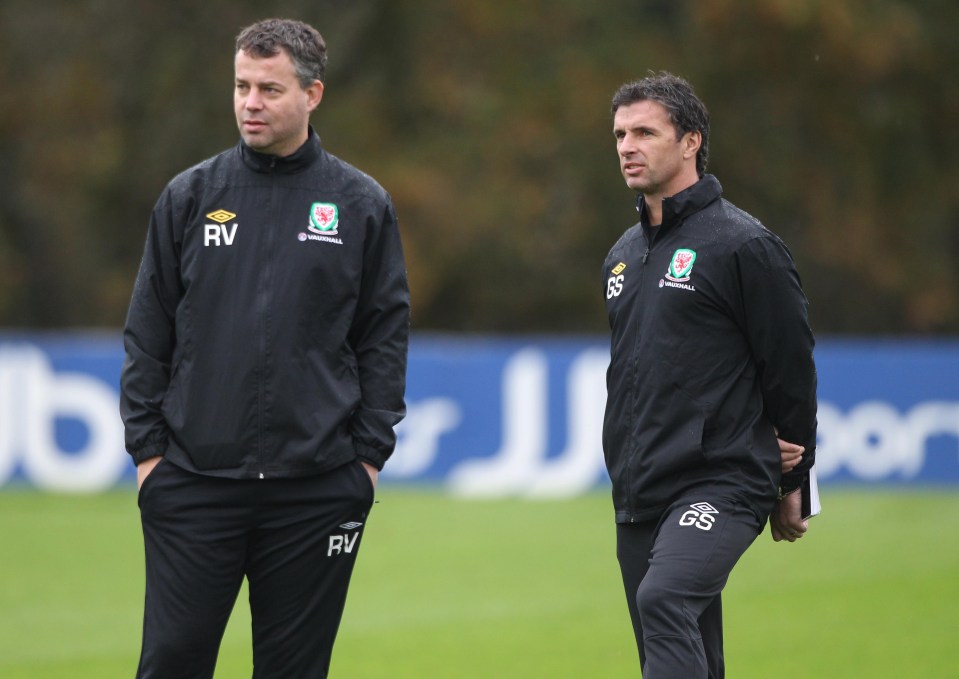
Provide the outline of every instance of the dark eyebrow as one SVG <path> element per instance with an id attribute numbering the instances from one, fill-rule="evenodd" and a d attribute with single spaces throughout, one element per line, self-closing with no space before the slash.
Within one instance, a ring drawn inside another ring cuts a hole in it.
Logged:
<path id="1" fill-rule="evenodd" d="M 259 87 L 277 87 L 281 88 L 285 86 L 281 82 L 269 80 L 261 82 L 252 83 L 248 80 L 241 78 L 235 77 L 235 84 L 243 84 L 250 85 L 255 84 Z"/>
<path id="2" fill-rule="evenodd" d="M 650 127 L 646 125 L 638 125 L 631 127 L 614 127 L 613 132 L 614 136 L 618 136 L 624 134 L 628 131 L 637 132 L 641 132 L 656 134 L 657 132 L 656 128 Z"/>

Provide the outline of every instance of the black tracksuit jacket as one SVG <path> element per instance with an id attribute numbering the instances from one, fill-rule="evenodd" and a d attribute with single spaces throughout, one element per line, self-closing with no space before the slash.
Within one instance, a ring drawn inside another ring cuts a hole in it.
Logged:
<path id="1" fill-rule="evenodd" d="M 816 456 L 816 373 L 813 356 L 814 339 L 807 318 L 807 303 L 792 258 L 782 241 L 752 217 L 722 198 L 722 188 L 714 176 L 706 175 L 690 188 L 663 202 L 663 224 L 650 231 L 642 199 L 639 203 L 641 220 L 618 240 L 605 261 L 602 281 L 611 331 L 611 361 L 607 376 L 608 397 L 603 434 L 604 453 L 610 475 L 617 523 L 653 520 L 683 493 L 694 488 L 705 498 L 730 499 L 747 505 L 764 524 L 780 489 L 786 492 L 802 485 Z M 775 429 L 784 440 L 806 446 L 800 466 L 783 476 Z"/>
<path id="2" fill-rule="evenodd" d="M 176 176 L 163 191 L 152 214 L 142 263 L 135 283 L 124 334 L 126 357 L 121 376 L 121 413 L 125 424 L 126 446 L 136 462 L 159 454 L 188 471 L 229 478 L 295 477 L 320 473 L 359 457 L 380 469 L 395 447 L 394 425 L 403 418 L 409 318 L 409 293 L 398 228 L 390 197 L 373 179 L 325 151 L 312 128 L 307 142 L 293 155 L 281 158 L 257 153 L 242 143 Z"/>

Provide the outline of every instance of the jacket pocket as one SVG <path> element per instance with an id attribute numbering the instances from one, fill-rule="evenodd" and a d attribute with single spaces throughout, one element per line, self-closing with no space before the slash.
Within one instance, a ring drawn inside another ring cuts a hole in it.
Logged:
<path id="1" fill-rule="evenodd" d="M 360 477 L 361 477 L 358 482 L 358 487 L 363 493 L 367 494 L 371 502 L 375 496 L 375 487 L 368 471 L 359 458 L 355 458 L 353 463 L 357 470 Z"/>
<path id="2" fill-rule="evenodd" d="M 661 478 L 702 466 L 707 461 L 702 442 L 707 415 L 701 404 L 676 382 L 672 381 L 667 389 L 660 390 L 646 405 L 650 412 L 640 414 L 639 420 L 647 425 L 637 432 L 637 450 L 645 452 L 643 464 L 652 480 Z"/>

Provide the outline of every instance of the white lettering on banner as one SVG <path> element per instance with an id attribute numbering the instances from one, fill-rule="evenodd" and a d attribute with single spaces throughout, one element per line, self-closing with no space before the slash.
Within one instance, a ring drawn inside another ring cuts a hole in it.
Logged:
<path id="1" fill-rule="evenodd" d="M 525 494 L 531 497 L 566 497 L 580 494 L 595 486 L 599 477 L 605 474 L 605 462 L 602 449 L 602 431 L 606 400 L 606 373 L 609 363 L 609 351 L 605 349 L 583 351 L 570 367 L 566 391 L 568 407 L 566 420 L 568 432 L 566 448 L 556 457 L 542 462 L 530 481 Z"/>
<path id="2" fill-rule="evenodd" d="M 546 449 L 547 417 L 546 410 L 547 362 L 543 351 L 527 348 L 517 352 L 505 365 L 501 391 L 502 437 L 501 447 L 492 457 L 462 462 L 452 470 L 448 478 L 448 485 L 454 493 L 466 496 L 505 496 L 520 493 L 537 469 Z"/>
<path id="3" fill-rule="evenodd" d="M 930 401 L 919 403 L 903 415 L 890 404 L 880 401 L 867 401 L 855 406 L 845 416 L 832 404 L 820 401 L 818 410 L 819 430 L 819 442 L 817 446 L 817 467 L 821 479 L 833 475 L 844 467 L 856 478 L 869 481 L 883 480 L 898 475 L 905 479 L 915 478 L 925 465 L 927 440 L 933 437 L 943 435 L 959 438 L 959 402 Z"/>
<path id="4" fill-rule="evenodd" d="M 423 473 L 433 464 L 439 451 L 439 440 L 442 435 L 455 429 L 462 421 L 462 410 L 455 400 L 447 398 L 430 398 L 407 404 L 407 416 L 396 426 L 397 442 L 396 449 L 382 473 L 385 478 L 411 478 Z"/>
<path id="5" fill-rule="evenodd" d="M 569 435 L 566 449 L 557 458 L 547 459 L 548 403 L 548 375 L 546 355 L 540 350 L 528 348 L 516 353 L 505 366 L 502 393 L 502 421 L 503 439 L 500 449 L 491 457 L 462 462 L 451 471 L 447 484 L 455 494 L 472 497 L 498 497 L 510 495 L 523 495 L 531 497 L 563 497 L 576 495 L 594 486 L 605 469 L 600 440 L 605 406 L 605 373 L 608 362 L 608 351 L 591 348 L 581 353 L 571 365 L 567 387 L 568 401 L 567 419 Z"/>
<path id="6" fill-rule="evenodd" d="M 408 405 L 408 416 L 397 428 L 397 450 L 383 474 L 401 481 L 437 477 L 443 454 L 457 455 L 444 481 L 455 494 L 474 497 L 567 497 L 593 489 L 606 478 L 601 445 L 608 350 L 588 345 L 571 359 L 562 390 L 566 412 L 551 413 L 549 349 L 529 346 L 508 356 L 496 391 L 459 390 L 453 394 L 425 397 Z M 55 371 L 47 354 L 28 342 L 0 342 L 0 488 L 15 475 L 44 490 L 95 492 L 114 486 L 132 468 L 124 449 L 116 387 L 81 371 Z M 959 401 L 927 400 L 903 410 L 884 400 L 866 400 L 843 410 L 829 401 L 820 401 L 817 468 L 821 480 L 844 473 L 862 482 L 921 479 L 931 450 L 935 456 L 948 446 L 950 469 L 959 469 Z M 502 416 L 489 423 L 470 422 L 470 431 L 482 426 L 500 436 L 499 445 L 471 441 L 468 436 L 456 437 L 467 413 L 474 412 L 473 399 L 497 403 Z M 85 433 L 78 444 L 57 439 L 58 426 L 64 422 L 81 425 Z M 552 415 L 565 425 L 565 441 L 550 441 Z"/>
<path id="7" fill-rule="evenodd" d="M 55 373 L 46 355 L 32 344 L 0 344 L 0 486 L 13 474 L 18 456 L 22 461 L 24 475 L 37 487 L 47 490 L 93 492 L 109 488 L 119 480 L 129 459 L 124 450 L 122 425 L 119 418 L 117 392 L 99 379 L 79 373 Z M 87 444 L 80 450 L 67 452 L 60 449 L 56 440 L 56 422 L 57 418 L 78 420 L 88 431 Z"/>

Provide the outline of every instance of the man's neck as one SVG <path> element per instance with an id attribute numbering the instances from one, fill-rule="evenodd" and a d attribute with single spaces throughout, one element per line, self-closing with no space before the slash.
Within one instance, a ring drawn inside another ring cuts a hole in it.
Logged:
<path id="1" fill-rule="evenodd" d="M 651 228 L 658 227 L 662 222 L 662 204 L 663 196 L 658 196 L 654 197 L 644 196 L 644 201 L 648 223 Z"/>
<path id="2" fill-rule="evenodd" d="M 662 224 L 663 216 L 663 201 L 668 198 L 675 196 L 689 188 L 699 181 L 698 173 L 687 177 L 682 181 L 674 182 L 672 186 L 666 191 L 660 192 L 650 195 L 644 193 L 644 202 L 649 225 L 654 226 L 658 226 Z"/>

